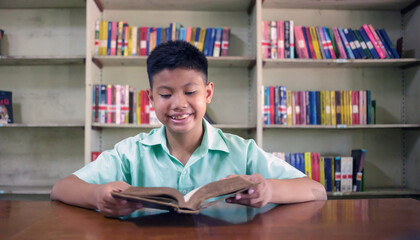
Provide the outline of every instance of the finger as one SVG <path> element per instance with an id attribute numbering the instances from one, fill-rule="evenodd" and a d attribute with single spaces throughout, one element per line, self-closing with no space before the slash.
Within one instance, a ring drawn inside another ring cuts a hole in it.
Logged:
<path id="1" fill-rule="evenodd" d="M 220 179 L 221 180 L 232 178 L 240 175 L 229 175 L 225 177 Z"/>

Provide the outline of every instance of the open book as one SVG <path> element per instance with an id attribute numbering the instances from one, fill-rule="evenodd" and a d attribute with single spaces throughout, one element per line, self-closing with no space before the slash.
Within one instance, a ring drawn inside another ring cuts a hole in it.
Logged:
<path id="1" fill-rule="evenodd" d="M 124 191 L 119 193 L 115 192 L 111 193 L 113 197 L 133 201 L 141 202 L 145 207 L 170 210 L 174 210 L 180 213 L 198 213 L 202 209 L 227 198 L 237 193 L 244 191 L 257 184 L 243 177 L 240 176 L 232 178 L 226 179 L 209 183 L 193 190 L 184 196 L 176 189 L 168 187 L 131 187 Z M 221 197 L 214 201 L 205 202 L 207 201 L 205 200 L 217 197 Z"/>

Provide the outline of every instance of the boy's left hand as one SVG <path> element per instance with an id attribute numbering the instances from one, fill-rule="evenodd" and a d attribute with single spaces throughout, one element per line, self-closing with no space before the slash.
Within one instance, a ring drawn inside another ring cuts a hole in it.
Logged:
<path id="1" fill-rule="evenodd" d="M 272 194 L 272 189 L 270 184 L 268 180 L 263 178 L 260 174 L 254 174 L 250 175 L 241 175 L 256 183 L 260 183 L 255 186 L 242 193 L 238 193 L 233 197 L 227 198 L 226 201 L 228 203 L 235 203 L 248 206 L 260 208 L 265 206 L 271 200 Z M 232 178 L 238 175 L 230 175 L 225 178 Z"/>

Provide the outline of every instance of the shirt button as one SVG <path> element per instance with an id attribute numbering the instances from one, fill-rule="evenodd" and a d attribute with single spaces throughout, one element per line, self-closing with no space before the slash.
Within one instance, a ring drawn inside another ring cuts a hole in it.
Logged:
<path id="1" fill-rule="evenodd" d="M 183 189 L 182 194 L 186 194 L 187 192 L 188 191 L 184 190 Z"/>

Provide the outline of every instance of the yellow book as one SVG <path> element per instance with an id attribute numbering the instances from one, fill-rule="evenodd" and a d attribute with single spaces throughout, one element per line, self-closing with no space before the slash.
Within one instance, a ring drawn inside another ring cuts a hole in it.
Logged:
<path id="1" fill-rule="evenodd" d="M 349 125 L 350 125 L 354 124 L 352 122 L 352 92 L 350 89 L 348 92 L 347 90 L 348 106 L 348 114 L 347 112 L 348 117 L 348 121 Z"/>
<path id="2" fill-rule="evenodd" d="M 289 126 L 293 125 L 292 112 L 292 94 L 293 94 L 291 90 L 287 90 L 286 93 L 286 99 L 287 115 L 287 125 L 289 125 Z"/>
<path id="3" fill-rule="evenodd" d="M 342 124 L 346 125 L 347 124 L 347 120 L 346 113 L 347 112 L 346 107 L 346 102 L 345 91 L 341 90 L 343 91 L 340 91 L 341 108 L 342 120 Z"/>
<path id="4" fill-rule="evenodd" d="M 122 38 L 123 40 L 123 29 L 124 23 L 123 21 L 119 21 L 118 23 L 118 27 L 117 42 L 117 47 L 116 51 L 117 54 L 115 55 L 120 56 L 122 55 L 122 45 L 124 44 Z"/>
<path id="5" fill-rule="evenodd" d="M 312 175 L 311 160 L 311 154 L 310 152 L 306 152 L 304 153 L 305 167 L 305 174 L 311 179 L 312 179 Z"/>
<path id="6" fill-rule="evenodd" d="M 106 56 L 107 54 L 107 48 L 108 30 L 108 22 L 106 21 L 101 21 L 100 24 L 99 45 L 99 47 L 98 54 L 100 56 Z"/>
<path id="7" fill-rule="evenodd" d="M 320 157 L 320 182 L 325 188 L 325 164 L 324 164 L 325 162 L 324 157 Z"/>
<path id="8" fill-rule="evenodd" d="M 137 120 L 137 124 L 141 124 L 141 90 L 137 90 L 136 95 L 136 110 Z"/>
<path id="9" fill-rule="evenodd" d="M 336 121 L 336 108 L 335 95 L 335 91 L 331 91 L 331 119 L 331 123 L 332 125 L 336 125 L 337 124 Z"/>
<path id="10" fill-rule="evenodd" d="M 194 46 L 195 44 L 195 40 L 197 28 L 195 27 L 193 27 L 191 31 L 191 35 L 190 44 Z"/>
<path id="11" fill-rule="evenodd" d="M 124 52 L 124 56 L 132 56 L 133 37 L 133 28 L 134 27 L 130 26 L 128 28 L 128 45 Z"/>
<path id="12" fill-rule="evenodd" d="M 206 31 L 206 28 L 201 28 L 199 38 L 198 48 L 200 52 L 203 52 L 204 48 L 204 44 Z"/>
<path id="13" fill-rule="evenodd" d="M 320 99 L 321 115 L 321 125 L 326 125 L 326 110 L 325 106 L 326 108 L 325 99 L 325 91 L 320 91 Z"/>
<path id="14" fill-rule="evenodd" d="M 309 27 L 310 33 L 312 40 L 312 44 L 315 52 L 316 58 L 317 59 L 322 59 L 322 56 L 319 47 L 318 39 L 315 28 L 316 27 L 313 26 Z"/>
<path id="15" fill-rule="evenodd" d="M 157 36 L 157 29 L 155 27 L 150 29 L 149 46 L 149 54 L 153 51 L 156 46 Z"/>
<path id="16" fill-rule="evenodd" d="M 331 162 L 332 160 L 331 169 L 332 175 L 331 173 L 332 177 L 332 192 L 336 191 L 335 190 L 335 170 L 334 166 L 335 164 L 334 159 L 335 159 L 332 155 L 331 160 L 332 158 Z"/>
<path id="17" fill-rule="evenodd" d="M 326 125 L 331 125 L 331 95 L 330 91 L 325 91 L 324 95 L 325 107 L 325 115 Z"/>

